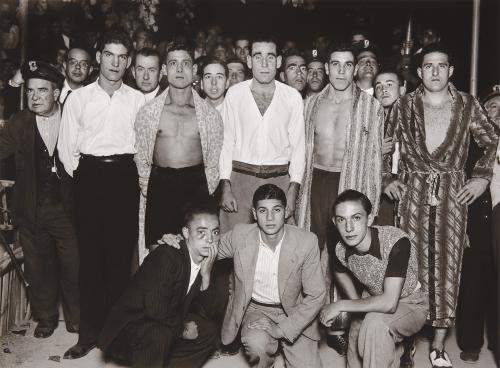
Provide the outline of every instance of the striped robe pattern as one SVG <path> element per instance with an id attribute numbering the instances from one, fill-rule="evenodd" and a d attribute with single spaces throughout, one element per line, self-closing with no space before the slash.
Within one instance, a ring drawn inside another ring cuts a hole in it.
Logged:
<path id="1" fill-rule="evenodd" d="M 377 215 L 380 201 L 382 176 L 382 144 L 384 124 L 384 110 L 377 100 L 354 85 L 353 92 L 353 104 L 349 122 L 346 131 L 346 149 L 343 161 L 338 193 L 351 189 L 357 190 L 365 194 L 373 204 L 373 213 Z M 305 131 L 306 141 L 306 168 L 299 194 L 296 209 L 297 225 L 307 230 L 310 229 L 311 214 L 310 201 L 313 170 L 314 146 L 314 124 L 316 115 L 322 99 L 328 95 L 332 87 L 329 83 L 320 93 L 309 98 L 306 102 L 304 110 L 306 127 Z"/>
<path id="2" fill-rule="evenodd" d="M 470 95 L 459 91 L 450 83 L 449 90 L 452 97 L 451 112 L 451 122 L 443 142 L 432 153 L 428 152 L 425 140 L 425 130 L 423 98 L 423 86 L 396 101 L 392 109 L 387 129 L 386 136 L 392 136 L 400 145 L 399 179 L 406 187 L 403 197 L 399 202 L 398 213 L 402 230 L 409 234 L 410 239 L 418 251 L 419 279 L 425 292 L 429 293 L 430 308 L 427 323 L 435 327 L 452 327 L 454 323 L 463 252 L 468 243 L 466 232 L 468 206 L 459 204 L 457 197 L 466 180 L 464 169 L 467 158 L 470 134 L 484 151 L 484 155 L 477 163 L 471 176 L 491 180 L 498 138 L 493 123 L 488 119 L 485 111 L 476 99 Z M 391 156 L 387 154 L 384 158 L 384 179 L 389 179 L 391 168 Z"/>

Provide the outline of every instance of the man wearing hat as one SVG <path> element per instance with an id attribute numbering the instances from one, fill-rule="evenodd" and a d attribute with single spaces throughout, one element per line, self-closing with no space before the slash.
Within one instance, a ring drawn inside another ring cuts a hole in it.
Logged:
<path id="1" fill-rule="evenodd" d="M 39 338 L 46 338 L 52 334 L 58 323 L 58 296 L 61 292 L 66 327 L 69 332 L 77 332 L 79 323 L 79 302 L 78 275 L 79 258 L 76 237 L 71 214 L 71 182 L 59 160 L 56 145 L 61 117 L 61 110 L 57 101 L 64 78 L 57 69 L 47 63 L 36 61 L 28 61 L 22 68 L 22 75 L 26 83 L 26 91 L 28 108 L 13 115 L 0 133 L 0 159 L 15 154 L 16 170 L 16 183 L 14 189 L 14 221 L 19 227 L 19 237 L 24 253 L 26 278 L 29 284 L 28 295 L 34 317 L 38 322 L 34 335 Z"/>

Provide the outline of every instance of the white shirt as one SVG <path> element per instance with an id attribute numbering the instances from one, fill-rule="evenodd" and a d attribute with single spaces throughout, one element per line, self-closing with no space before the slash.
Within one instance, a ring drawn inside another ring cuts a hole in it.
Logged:
<path id="1" fill-rule="evenodd" d="M 189 252 L 190 262 L 190 278 L 188 288 L 186 294 L 186 295 L 189 293 L 190 289 L 194 282 L 201 268 L 201 264 L 196 264 L 193 260 L 190 253 Z"/>
<path id="2" fill-rule="evenodd" d="M 67 96 L 70 91 L 72 92 L 74 91 L 69 85 L 66 78 L 65 78 L 64 83 L 59 97 L 59 101 L 62 105 L 64 103 Z"/>
<path id="3" fill-rule="evenodd" d="M 136 114 L 145 102 L 145 98 L 143 94 L 123 83 L 110 97 L 99 85 L 98 81 L 74 91 L 66 100 L 62 117 L 58 145 L 59 157 L 69 175 L 73 176 L 73 171 L 77 169 L 80 155 L 85 154 L 97 156 L 106 156 L 120 154 L 135 154 L 135 136 L 134 125 Z"/>
<path id="4" fill-rule="evenodd" d="M 280 302 L 278 283 L 278 270 L 279 260 L 282 242 L 283 242 L 284 234 L 274 251 L 266 245 L 262 239 L 260 231 L 259 232 L 259 247 L 254 279 L 252 295 L 252 299 L 262 303 L 271 304 L 279 304 Z"/>
<path id="5" fill-rule="evenodd" d="M 160 86 L 158 85 L 154 90 L 148 93 L 144 94 L 145 99 L 146 103 L 150 101 L 155 98 L 159 90 Z"/>
<path id="6" fill-rule="evenodd" d="M 53 154 L 57 143 L 60 126 L 61 118 L 60 108 L 58 105 L 57 111 L 49 117 L 45 117 L 36 115 L 37 128 L 44 143 L 47 148 L 51 157 Z"/>
<path id="7" fill-rule="evenodd" d="M 247 80 L 230 87 L 223 102 L 222 115 L 224 126 L 224 140 L 219 163 L 220 171 L 220 179 L 230 179 L 233 160 L 255 165 L 280 165 L 290 163 L 289 169 L 290 181 L 301 183 L 305 166 L 305 126 L 303 114 L 303 101 L 298 91 L 278 81 L 275 81 L 276 87 L 271 103 L 262 117 L 250 89 L 253 80 Z"/>
<path id="8" fill-rule="evenodd" d="M 500 142 L 497 149 L 497 153 L 495 161 L 493 168 L 493 176 L 490 185 L 490 189 L 492 201 L 492 207 L 494 208 L 500 201 L 500 162 L 499 164 L 500 156 Z"/>

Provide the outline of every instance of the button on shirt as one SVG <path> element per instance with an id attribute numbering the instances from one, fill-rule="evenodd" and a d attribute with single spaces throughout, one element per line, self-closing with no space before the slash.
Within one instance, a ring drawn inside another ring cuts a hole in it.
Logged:
<path id="1" fill-rule="evenodd" d="M 186 294 L 186 296 L 189 292 L 201 268 L 201 264 L 196 264 L 191 257 L 191 254 L 189 254 L 190 260 L 190 278 L 188 288 Z"/>
<path id="2" fill-rule="evenodd" d="M 61 115 L 59 105 L 56 112 L 52 116 L 46 117 L 36 115 L 36 121 L 38 130 L 43 141 L 48 150 L 50 156 L 53 156 L 54 151 L 57 143 L 59 132 L 61 119 Z"/>
<path id="3" fill-rule="evenodd" d="M 254 281 L 252 295 L 252 299 L 262 303 L 271 304 L 280 304 L 279 290 L 278 285 L 278 269 L 280 253 L 284 235 L 276 246 L 274 251 L 263 242 L 260 232 L 259 233 L 259 245 L 258 256 L 255 271 Z"/>
<path id="4" fill-rule="evenodd" d="M 305 126 L 303 114 L 303 102 L 301 96 L 295 89 L 275 80 L 275 91 L 271 102 L 264 115 L 261 114 L 250 89 L 253 79 L 239 83 L 229 88 L 223 103 L 222 112 L 224 127 L 224 141 L 219 163 L 220 171 L 220 179 L 230 179 L 233 160 L 255 165 L 277 165 L 290 164 L 289 169 L 290 181 L 301 183 L 305 166 Z"/>
<path id="5" fill-rule="evenodd" d="M 136 114 L 145 102 L 145 98 L 142 93 L 122 83 L 111 97 L 99 86 L 98 81 L 76 90 L 67 98 L 64 108 L 59 136 L 58 148 L 60 159 L 68 173 L 73 177 L 73 171 L 77 169 L 79 160 L 81 154 L 100 156 L 107 156 L 121 154 L 135 154 L 135 136 L 134 125 Z"/>

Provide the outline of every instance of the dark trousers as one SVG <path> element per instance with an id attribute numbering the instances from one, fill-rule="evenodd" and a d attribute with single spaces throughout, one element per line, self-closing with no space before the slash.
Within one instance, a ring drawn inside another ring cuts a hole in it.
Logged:
<path id="1" fill-rule="evenodd" d="M 131 322 L 125 327 L 115 339 L 107 351 L 107 356 L 119 363 L 129 365 L 135 368 L 162 368 L 166 367 L 177 368 L 190 368 L 201 367 L 215 349 L 217 338 L 217 329 L 213 323 L 195 314 L 189 314 L 185 321 L 193 321 L 197 324 L 198 336 L 195 340 L 186 340 L 174 335 L 172 329 L 154 320 L 143 319 Z"/>
<path id="2" fill-rule="evenodd" d="M 82 158 L 74 175 L 76 224 L 80 253 L 80 268 L 81 316 L 79 342 L 83 344 L 92 343 L 96 341 L 111 307 L 124 290 L 130 278 L 131 257 L 138 238 L 138 219 L 139 191 L 137 170 L 131 154 L 125 158 L 114 162 L 104 162 L 91 158 Z"/>
<path id="3" fill-rule="evenodd" d="M 340 172 L 331 172 L 314 168 L 311 186 L 311 232 L 315 233 L 318 238 L 318 243 L 321 250 L 327 245 L 329 254 L 334 251 L 336 243 L 340 240 L 340 236 L 335 226 L 332 221 L 333 212 L 332 207 L 338 195 L 338 190 L 340 178 Z"/>
<path id="4" fill-rule="evenodd" d="M 27 292 L 35 320 L 48 321 L 56 324 L 58 319 L 58 302 L 59 292 L 61 293 L 63 309 L 67 326 L 77 327 L 79 322 L 80 310 L 78 280 L 78 271 L 79 263 L 78 248 L 75 231 L 71 217 L 65 210 L 62 203 L 45 200 L 40 200 L 37 206 L 36 221 L 36 227 L 34 232 L 23 226 L 19 226 L 19 238 L 23 249 L 25 261 L 25 274 L 30 287 Z"/>
<path id="5" fill-rule="evenodd" d="M 489 191 L 477 199 L 469 208 L 467 232 L 471 247 L 464 250 L 459 295 L 457 309 L 456 331 L 458 347 L 463 351 L 480 351 L 484 341 L 484 332 L 486 327 L 490 348 L 495 347 L 496 341 L 497 296 L 496 275 L 494 271 L 493 248 L 493 241 L 490 230 L 492 225 L 491 218 L 491 203 L 488 199 Z"/>
<path id="6" fill-rule="evenodd" d="M 209 196 L 207 183 L 203 164 L 195 166 L 177 169 L 171 168 L 161 168 L 153 165 L 148 184 L 147 198 L 145 220 L 145 237 L 146 247 L 156 243 L 164 234 L 171 233 L 176 234 L 180 232 L 183 222 L 184 213 L 189 203 L 195 200 L 200 200 Z"/>

